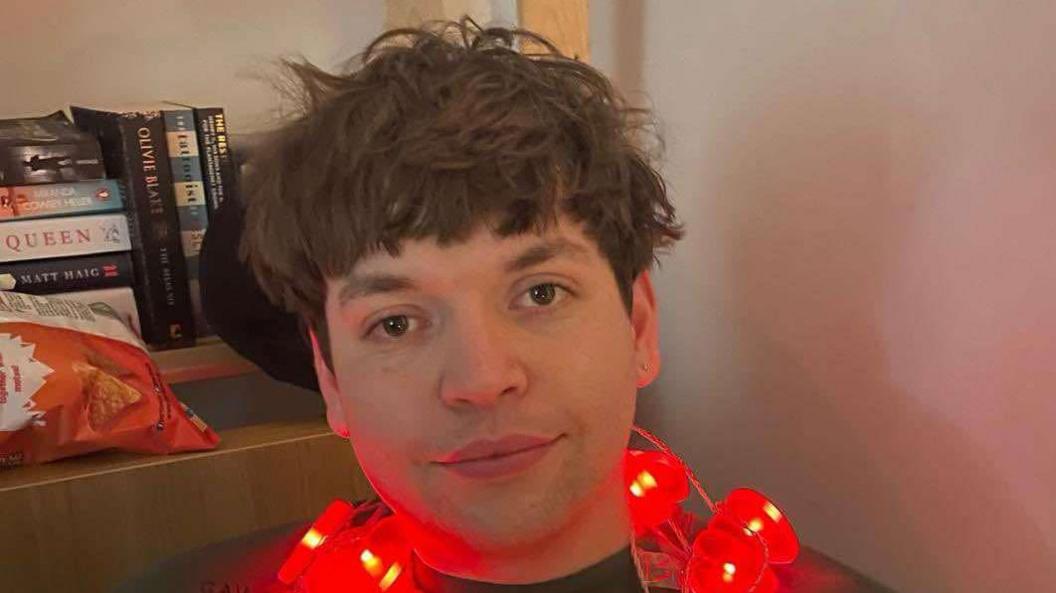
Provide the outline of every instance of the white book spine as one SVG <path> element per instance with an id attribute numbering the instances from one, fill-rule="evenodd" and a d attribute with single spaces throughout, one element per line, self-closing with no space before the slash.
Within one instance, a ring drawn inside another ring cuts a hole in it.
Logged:
<path id="1" fill-rule="evenodd" d="M 129 251 L 131 246 L 128 222 L 124 214 L 110 214 L 4 222 L 0 223 L 0 263 L 7 262 L 112 252 Z"/>

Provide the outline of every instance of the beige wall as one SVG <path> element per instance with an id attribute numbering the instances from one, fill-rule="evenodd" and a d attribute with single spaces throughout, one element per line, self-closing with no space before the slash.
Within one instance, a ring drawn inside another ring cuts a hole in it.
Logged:
<path id="1" fill-rule="evenodd" d="M 268 73 L 271 61 L 280 56 L 301 54 L 319 65 L 331 67 L 356 53 L 381 30 L 386 8 L 382 0 L 314 0 L 303 2 L 212 0 L 176 0 L 141 2 L 122 0 L 3 0 L 1 16 L 4 32 L 0 37 L 0 109 L 2 117 L 41 114 L 76 103 L 91 105 L 125 105 L 174 98 L 196 103 L 225 105 L 233 132 L 253 131 L 268 124 L 278 100 L 274 90 L 257 77 Z"/>
<path id="2" fill-rule="evenodd" d="M 663 376 L 643 400 L 642 418 L 687 454 L 717 495 L 737 485 L 755 485 L 785 506 L 805 540 L 903 591 L 1056 591 L 1056 261 L 1056 70 L 1053 65 L 1056 4 L 1048 1 L 738 1 L 592 2 L 593 56 L 627 88 L 647 92 L 665 125 L 668 144 L 667 178 L 689 233 L 657 276 L 662 322 Z"/>
<path id="3" fill-rule="evenodd" d="M 514 24 L 517 20 L 517 0 L 385 0 L 386 9 L 385 24 L 386 29 L 416 25 L 424 21 L 447 19 L 458 19 L 464 15 L 469 16 L 482 26 L 492 23 Z"/>
<path id="4" fill-rule="evenodd" d="M 125 0 L 0 0 L 0 19 L 5 29 L 0 41 L 0 118 L 44 114 L 74 103 L 105 106 L 126 106 L 168 99 L 226 106 L 234 133 L 256 132 L 271 125 L 281 104 L 277 92 L 262 78 L 275 72 L 272 64 L 277 57 L 302 55 L 320 66 L 333 67 L 362 50 L 386 25 L 404 26 L 428 19 L 471 15 L 482 24 L 516 22 L 516 0 L 310 0 L 298 3 L 273 0 L 177 0 L 138 2 Z"/>

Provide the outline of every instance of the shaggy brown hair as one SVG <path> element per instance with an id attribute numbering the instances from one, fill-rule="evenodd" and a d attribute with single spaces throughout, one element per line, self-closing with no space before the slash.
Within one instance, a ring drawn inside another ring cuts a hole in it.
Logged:
<path id="1" fill-rule="evenodd" d="M 304 61 L 282 63 L 299 90 L 300 113 L 272 134 L 251 159 L 245 182 L 246 225 L 240 250 L 269 299 L 300 315 L 315 332 L 329 364 L 329 345 L 325 315 L 326 279 L 346 276 L 360 258 L 382 249 L 397 257 L 401 241 L 434 237 L 441 246 L 465 240 L 483 223 L 499 237 L 546 230 L 562 212 L 581 225 L 609 262 L 628 313 L 634 279 L 652 263 L 656 250 L 672 245 L 683 233 L 642 140 L 654 139 L 649 111 L 629 107 L 600 72 L 563 54 L 542 37 L 523 29 L 481 28 L 468 19 L 384 32 L 340 73 L 328 73 Z"/>

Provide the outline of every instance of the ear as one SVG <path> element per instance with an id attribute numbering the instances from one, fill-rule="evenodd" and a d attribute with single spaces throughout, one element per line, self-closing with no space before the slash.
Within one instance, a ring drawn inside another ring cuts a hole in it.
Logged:
<path id="1" fill-rule="evenodd" d="M 632 289 L 633 299 L 631 315 L 631 323 L 635 335 L 636 367 L 638 378 L 637 384 L 640 389 L 653 382 L 660 372 L 660 357 L 658 341 L 658 316 L 654 292 L 649 271 L 645 269 L 635 280 Z"/>
<path id="2" fill-rule="evenodd" d="M 335 374 L 329 367 L 325 361 L 317 338 L 313 330 L 309 330 L 313 353 L 314 365 L 319 385 L 326 407 L 328 423 L 333 431 L 343 438 L 349 438 L 349 431 L 343 408 Z"/>

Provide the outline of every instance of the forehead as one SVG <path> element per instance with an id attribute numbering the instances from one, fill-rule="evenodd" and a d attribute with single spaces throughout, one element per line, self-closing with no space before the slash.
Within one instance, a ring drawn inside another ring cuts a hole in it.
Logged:
<path id="1" fill-rule="evenodd" d="M 541 234 L 529 233 L 500 238 L 485 227 L 478 229 L 464 242 L 441 247 L 434 238 L 410 241 L 401 244 L 400 254 L 395 257 L 384 251 L 374 253 L 356 263 L 350 275 L 331 282 L 340 303 L 375 294 L 423 288 L 425 284 L 452 281 L 467 276 L 478 277 L 489 274 L 515 274 L 546 263 L 564 264 L 587 269 L 606 265 L 594 242 L 583 233 L 579 225 L 562 220 Z"/>

